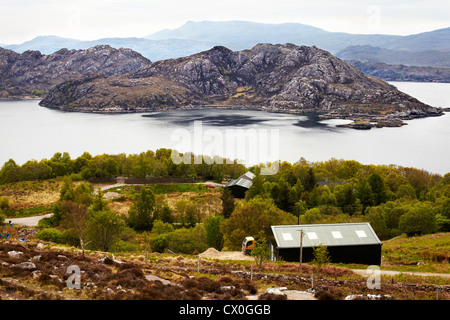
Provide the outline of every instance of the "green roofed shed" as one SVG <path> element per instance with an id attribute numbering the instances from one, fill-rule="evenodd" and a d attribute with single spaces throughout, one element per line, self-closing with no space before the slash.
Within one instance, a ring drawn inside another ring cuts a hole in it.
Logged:
<path id="1" fill-rule="evenodd" d="M 300 230 L 303 230 L 302 249 L 303 262 L 307 262 L 314 259 L 313 248 L 321 245 L 327 247 L 332 262 L 355 263 L 373 265 L 381 265 L 381 248 L 382 244 L 369 223 L 320 224 L 271 226 L 271 234 L 269 238 L 273 252 L 273 260 L 295 261 L 299 261 L 300 249 Z"/>

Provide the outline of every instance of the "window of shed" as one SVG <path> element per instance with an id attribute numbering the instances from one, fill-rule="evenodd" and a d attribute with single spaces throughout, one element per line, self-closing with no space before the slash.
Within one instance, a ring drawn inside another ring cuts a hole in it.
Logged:
<path id="1" fill-rule="evenodd" d="M 285 241 L 292 241 L 293 239 L 291 234 L 289 233 L 282 233 L 282 236 Z"/>
<path id="2" fill-rule="evenodd" d="M 310 240 L 314 240 L 318 239 L 317 234 L 314 232 L 307 232 L 307 235 Z"/>
<path id="3" fill-rule="evenodd" d="M 355 230 L 356 233 L 359 238 L 363 238 L 367 237 L 367 236 L 364 230 Z"/>
<path id="4" fill-rule="evenodd" d="M 342 238 L 342 234 L 338 231 L 332 231 L 332 233 L 331 231 L 332 235 L 335 239 L 339 239 Z"/>

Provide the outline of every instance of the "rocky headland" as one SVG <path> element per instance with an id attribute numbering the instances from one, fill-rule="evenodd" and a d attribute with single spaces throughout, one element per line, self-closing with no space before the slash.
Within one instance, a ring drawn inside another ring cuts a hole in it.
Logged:
<path id="1" fill-rule="evenodd" d="M 82 77 L 91 77 L 95 75 L 112 76 L 135 71 L 143 66 L 151 64 L 151 61 L 145 58 L 140 54 L 129 49 L 116 49 L 106 45 L 99 45 L 86 50 L 74 50 L 62 49 L 49 55 L 45 55 L 38 51 L 26 51 L 20 54 L 11 50 L 0 48 L 0 99 L 24 99 L 32 97 L 36 98 L 42 96 L 51 88 L 65 81 Z"/>
<path id="2" fill-rule="evenodd" d="M 380 79 L 363 73 L 357 68 L 325 51 L 313 46 L 259 44 L 249 50 L 233 51 L 221 46 L 183 58 L 164 60 L 153 63 L 138 53 L 128 49 L 117 49 L 107 46 L 97 46 L 87 50 L 72 50 L 62 49 L 50 55 L 43 55 L 36 51 L 30 51 L 20 54 L 0 48 L 0 96 L 6 98 L 42 95 L 41 106 L 67 111 L 106 113 L 147 112 L 180 109 L 218 108 L 263 110 L 270 112 L 296 113 L 317 112 L 322 118 L 349 119 L 356 121 L 348 127 L 361 128 L 391 126 L 400 126 L 404 124 L 402 120 L 422 117 L 442 115 L 444 110 L 427 105 L 408 95 Z"/>
<path id="3" fill-rule="evenodd" d="M 299 113 L 306 112 L 318 112 L 325 118 L 339 118 L 373 122 L 378 126 L 398 126 L 403 124 L 401 120 L 419 117 L 442 115 L 442 110 L 425 104 L 399 90 L 378 78 L 366 75 L 353 66 L 318 48 L 288 44 L 283 45 L 259 44 L 250 50 L 234 51 L 218 46 L 206 51 L 187 57 L 155 62 L 130 73 L 114 76 L 97 75 L 64 82 L 51 89 L 41 102 L 41 106 L 71 111 L 113 113 L 130 112 L 144 112 L 212 106 L 220 108 L 248 108 L 273 112 Z"/>

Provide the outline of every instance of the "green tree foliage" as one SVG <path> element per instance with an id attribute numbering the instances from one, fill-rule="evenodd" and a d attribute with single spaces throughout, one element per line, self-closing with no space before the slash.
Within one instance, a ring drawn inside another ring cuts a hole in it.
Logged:
<path id="1" fill-rule="evenodd" d="M 342 183 L 344 184 L 335 186 L 334 190 L 335 198 L 336 196 L 337 205 L 342 211 L 342 212 L 347 214 L 352 215 L 358 212 L 362 209 L 359 199 L 357 197 L 356 191 L 354 187 L 353 183 Z"/>
<path id="2" fill-rule="evenodd" d="M 9 198 L 5 196 L 1 196 L 0 199 L 0 210 L 6 210 L 10 209 L 10 205 Z"/>
<path id="3" fill-rule="evenodd" d="M 102 210 L 106 209 L 107 203 L 104 199 L 104 192 L 100 189 L 102 188 L 98 188 L 97 191 L 93 197 L 92 202 L 92 204 L 90 208 L 92 212 L 102 211 Z"/>
<path id="4" fill-rule="evenodd" d="M 86 241 L 86 229 L 87 224 L 90 214 L 87 206 L 83 204 L 78 204 L 72 201 L 65 201 L 61 203 L 61 209 L 64 213 L 63 217 L 62 226 L 67 230 L 66 235 L 76 238 L 82 250 L 82 254 L 84 255 L 84 251 L 87 244 Z"/>
<path id="5" fill-rule="evenodd" d="M 177 229 L 173 232 L 167 233 L 162 234 L 150 240 L 150 244 L 153 251 L 159 252 L 163 252 L 167 249 L 171 251 L 176 253 L 191 254 L 197 254 L 205 251 L 208 247 L 206 240 L 206 233 L 204 225 L 198 225 L 193 228 L 185 228 Z"/>
<path id="6" fill-rule="evenodd" d="M 387 189 L 383 178 L 378 174 L 374 173 L 369 177 L 368 182 L 370 186 L 372 192 L 374 205 L 379 205 L 387 201 L 388 200 Z"/>
<path id="7" fill-rule="evenodd" d="M 31 160 L 20 166 L 12 159 L 7 161 L 0 170 L 0 183 L 8 183 L 21 181 L 47 179 L 71 175 L 75 175 L 87 180 L 91 178 L 110 178 L 122 174 L 131 177 L 139 178 L 160 177 L 197 177 L 201 176 L 220 180 L 227 176 L 236 178 L 246 172 L 246 167 L 235 160 L 224 159 L 215 157 L 212 164 L 202 163 L 194 163 L 194 157 L 208 158 L 200 155 L 187 158 L 192 159 L 191 163 L 174 164 L 171 158 L 172 149 L 159 149 L 155 152 L 149 151 L 138 154 L 124 155 L 126 154 L 112 155 L 105 154 L 94 156 L 86 152 L 77 158 L 72 160 L 68 153 L 57 152 L 49 159 L 42 159 L 41 161 Z"/>
<path id="8" fill-rule="evenodd" d="M 326 246 L 322 246 L 322 243 L 318 246 L 313 248 L 313 252 L 314 258 L 312 262 L 312 264 L 316 266 L 318 276 L 320 277 L 323 267 L 327 265 L 330 261 L 330 257 Z"/>
<path id="9" fill-rule="evenodd" d="M 64 237 L 62 233 L 58 229 L 52 228 L 47 228 L 40 231 L 36 234 L 36 238 L 44 241 L 48 241 L 61 244 L 64 243 Z"/>
<path id="10" fill-rule="evenodd" d="M 136 230 L 152 230 L 154 218 L 153 214 L 155 209 L 155 198 L 153 193 L 151 189 L 144 187 L 142 187 L 140 192 L 136 198 L 128 213 L 128 217 L 127 221 L 128 225 Z"/>
<path id="11" fill-rule="evenodd" d="M 313 168 L 309 168 L 307 172 L 307 174 L 303 183 L 303 185 L 306 191 L 308 192 L 312 191 L 315 186 L 316 186 L 317 181 Z"/>
<path id="12" fill-rule="evenodd" d="M 174 226 L 173 228 L 172 224 L 164 222 L 161 220 L 155 220 L 153 225 L 152 232 L 153 234 L 158 235 L 166 234 L 174 231 Z"/>
<path id="13" fill-rule="evenodd" d="M 179 200 L 175 205 L 181 224 L 185 227 L 195 227 L 196 223 L 199 221 L 198 214 L 198 206 L 195 205 L 192 201 L 188 200 Z"/>
<path id="14" fill-rule="evenodd" d="M 289 212 L 294 212 L 295 207 L 295 203 L 299 200 L 300 196 L 297 192 L 298 188 L 291 187 L 291 186 L 283 177 L 271 188 L 271 196 L 278 208 L 284 211 Z"/>
<path id="15" fill-rule="evenodd" d="M 400 230 L 410 236 L 420 235 L 432 233 L 436 232 L 438 230 L 438 226 L 435 213 L 431 207 L 427 205 L 421 205 L 412 207 L 404 214 L 400 217 L 399 226 Z"/>
<path id="16" fill-rule="evenodd" d="M 281 210 L 274 204 L 272 200 L 259 197 L 256 197 L 237 206 L 230 218 L 220 224 L 220 229 L 224 237 L 224 246 L 231 249 L 239 249 L 243 239 L 247 236 L 253 236 L 257 239 L 264 231 L 264 229 L 269 227 L 272 225 L 295 224 L 297 219 L 291 214 Z"/>
<path id="17" fill-rule="evenodd" d="M 362 213 L 364 213 L 367 207 L 373 206 L 374 202 L 374 197 L 371 186 L 367 180 L 368 179 L 362 179 L 357 186 L 356 193 L 357 191 L 357 196 L 360 201 L 360 203 L 362 207 Z"/>
<path id="18" fill-rule="evenodd" d="M 158 219 L 165 223 L 172 223 L 173 221 L 172 209 L 171 208 L 166 201 L 162 199 L 155 196 L 155 209 L 153 214 L 154 220 Z"/>
<path id="19" fill-rule="evenodd" d="M 222 206 L 222 216 L 226 218 L 229 218 L 235 207 L 235 200 L 232 194 L 230 189 L 226 188 L 222 188 L 221 194 Z"/>
<path id="20" fill-rule="evenodd" d="M 124 220 L 116 213 L 107 209 L 100 211 L 92 212 L 87 222 L 86 229 L 87 227 L 86 233 L 88 241 L 90 241 L 90 245 L 96 250 L 100 250 L 106 252 L 108 252 L 115 243 L 120 240 L 122 233 L 125 229 L 126 225 Z"/>
<path id="21" fill-rule="evenodd" d="M 269 261 L 272 253 L 268 242 L 266 238 L 264 238 L 257 241 L 255 248 L 251 251 L 251 256 L 255 258 L 255 262 L 260 269 L 265 261 Z"/>
<path id="22" fill-rule="evenodd" d="M 209 247 L 212 247 L 220 251 L 223 247 L 224 240 L 223 235 L 220 230 L 220 224 L 226 219 L 222 216 L 218 216 L 209 219 L 206 225 L 206 241 Z"/>
<path id="23" fill-rule="evenodd" d="M 258 167 L 255 172 L 255 176 L 252 180 L 252 185 L 248 190 L 246 193 L 246 199 L 248 200 L 253 198 L 259 195 L 263 195 L 264 193 L 264 189 L 263 184 L 264 186 L 264 180 L 260 173 L 260 169 Z"/>

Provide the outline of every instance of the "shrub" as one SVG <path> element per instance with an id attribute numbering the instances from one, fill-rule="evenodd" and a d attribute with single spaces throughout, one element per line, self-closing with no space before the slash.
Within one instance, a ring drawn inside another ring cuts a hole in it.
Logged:
<path id="1" fill-rule="evenodd" d="M 205 251 L 208 247 L 206 240 L 206 234 L 204 226 L 199 225 L 194 228 L 184 229 L 186 228 L 179 229 L 170 234 L 170 237 L 168 249 L 172 251 L 177 253 L 194 254 L 197 252 L 201 252 Z"/>
<path id="2" fill-rule="evenodd" d="M 128 241 L 118 240 L 117 242 L 113 244 L 110 250 L 110 251 L 115 252 L 135 252 L 139 251 L 139 246 L 136 244 L 132 243 Z"/>
<path id="3" fill-rule="evenodd" d="M 162 234 L 157 237 L 150 240 L 150 245 L 152 249 L 152 251 L 162 253 L 169 246 L 170 234 Z"/>
<path id="4" fill-rule="evenodd" d="M 62 233 L 58 230 L 54 228 L 48 228 L 41 231 L 36 234 L 36 238 L 40 239 L 40 240 L 53 242 L 58 243 L 64 243 L 64 237 Z"/>
<path id="5" fill-rule="evenodd" d="M 161 220 L 155 220 L 153 224 L 152 232 L 156 234 L 156 235 L 160 235 L 172 232 L 174 231 L 174 227 L 169 223 L 165 223 Z"/>
<path id="6" fill-rule="evenodd" d="M 0 209 L 5 210 L 11 209 L 10 208 L 9 198 L 3 196 L 1 197 L 0 198 Z"/>

